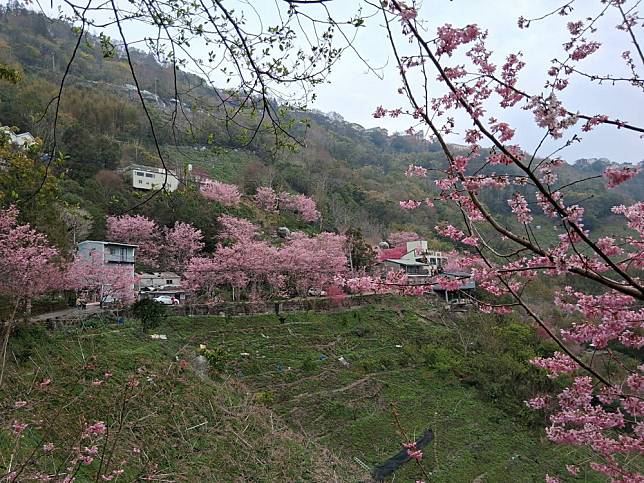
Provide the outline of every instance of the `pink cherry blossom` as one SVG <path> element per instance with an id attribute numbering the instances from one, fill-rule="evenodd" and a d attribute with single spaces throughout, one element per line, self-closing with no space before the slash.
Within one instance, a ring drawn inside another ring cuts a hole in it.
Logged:
<path id="1" fill-rule="evenodd" d="M 409 200 L 405 201 L 400 201 L 399 204 L 402 209 L 407 210 L 413 210 L 417 208 L 422 205 L 422 202 L 413 200 Z"/>
<path id="2" fill-rule="evenodd" d="M 525 401 L 526 406 L 536 410 L 545 408 L 547 405 L 549 401 L 549 397 L 546 395 L 541 395 L 533 398 L 529 400 Z"/>
<path id="3" fill-rule="evenodd" d="M 421 237 L 415 232 L 399 231 L 401 232 L 394 232 L 388 235 L 387 240 L 392 248 L 400 246 L 406 248 L 406 243 L 414 241 L 421 240 Z"/>
<path id="4" fill-rule="evenodd" d="M 237 206 L 241 201 L 241 194 L 238 187 L 236 185 L 228 184 L 214 180 L 210 180 L 205 182 L 201 185 L 200 192 L 206 199 L 217 202 L 225 206 Z"/>
<path id="5" fill-rule="evenodd" d="M 17 421 L 13 421 L 12 426 L 11 425 L 12 431 L 15 437 L 21 437 L 23 433 L 28 426 L 28 424 Z"/>
<path id="6" fill-rule="evenodd" d="M 84 431 L 83 436 L 87 438 L 90 437 L 96 437 L 105 434 L 107 427 L 103 421 L 98 421 L 93 424 L 87 425 Z"/>
<path id="7" fill-rule="evenodd" d="M 259 227 L 245 219 L 242 219 L 228 215 L 221 215 L 218 219 L 221 229 L 219 235 L 219 239 L 244 242 L 252 240 L 258 235 Z"/>
<path id="8" fill-rule="evenodd" d="M 382 106 L 378 106 L 373 114 L 373 117 L 376 118 L 381 118 L 385 116 L 386 115 L 386 111 Z"/>
<path id="9" fill-rule="evenodd" d="M 272 188 L 268 187 L 260 187 L 256 189 L 256 194 L 254 198 L 256 204 L 262 209 L 268 211 L 276 211 L 278 204 L 278 197 L 276 193 Z"/>
<path id="10" fill-rule="evenodd" d="M 555 352 L 552 358 L 541 358 L 541 357 L 530 360 L 530 363 L 537 367 L 540 367 L 548 371 L 550 377 L 554 378 L 563 373 L 572 372 L 580 367 L 568 356 L 560 352 Z"/>
<path id="11" fill-rule="evenodd" d="M 164 269 L 183 273 L 189 260 L 198 254 L 204 247 L 203 235 L 200 230 L 187 223 L 177 221 L 172 228 L 164 228 L 163 233 L 163 249 L 160 255 L 160 260 L 161 264 Z"/>
<path id="12" fill-rule="evenodd" d="M 590 42 L 584 42 L 577 46 L 571 54 L 572 60 L 578 61 L 583 59 L 590 55 L 599 49 L 601 45 L 599 42 L 592 41 Z"/>
<path id="13" fill-rule="evenodd" d="M 607 184 L 609 188 L 613 188 L 633 178 L 639 174 L 640 170 L 640 166 L 635 167 L 626 165 L 628 166 L 610 166 L 604 171 L 603 175 L 607 180 Z"/>
<path id="14" fill-rule="evenodd" d="M 591 131 L 592 130 L 594 126 L 600 125 L 604 123 L 608 120 L 608 116 L 604 115 L 596 115 L 592 117 L 582 126 L 582 131 L 587 132 Z"/>
<path id="15" fill-rule="evenodd" d="M 528 223 L 532 222 L 533 218 L 527 202 L 523 196 L 519 193 L 515 193 L 514 197 L 508 201 L 513 213 L 517 216 L 517 220 L 521 223 Z"/>
<path id="16" fill-rule="evenodd" d="M 137 245 L 136 254 L 136 261 L 144 265 L 153 268 L 157 268 L 161 242 L 161 234 L 158 227 L 154 221 L 142 215 L 125 215 L 121 216 L 111 216 L 107 218 L 106 227 L 108 240 L 117 242 L 133 244 Z"/>
<path id="17" fill-rule="evenodd" d="M 453 240 L 458 241 L 462 240 L 465 236 L 462 230 L 460 230 L 449 224 L 444 227 L 435 227 L 435 229 L 440 235 Z"/>
<path id="18" fill-rule="evenodd" d="M 406 176 L 411 177 L 415 176 L 422 177 L 426 177 L 427 175 L 427 169 L 421 166 L 410 164 L 407 169 L 405 173 Z"/>
<path id="19" fill-rule="evenodd" d="M 4 210 L 0 210 L 0 294 L 19 304 L 24 303 L 51 290 L 62 288 L 60 270 L 56 262 L 59 253 L 57 249 L 51 246 L 45 236 L 26 224 L 19 224 L 17 220 L 18 211 L 14 206 Z"/>
<path id="20" fill-rule="evenodd" d="M 437 56 L 445 53 L 451 56 L 458 46 L 471 42 L 482 36 L 486 36 L 486 33 L 481 31 L 477 25 L 469 25 L 463 28 L 455 28 L 449 24 L 437 28 L 437 35 L 438 39 L 437 44 Z"/>
<path id="21" fill-rule="evenodd" d="M 293 195 L 287 192 L 283 192 L 278 195 L 278 202 L 280 210 L 284 209 L 292 211 L 302 218 L 304 221 L 311 222 L 317 221 L 320 217 L 320 213 L 317 209 L 315 201 L 311 198 L 303 194 L 297 194 Z"/>

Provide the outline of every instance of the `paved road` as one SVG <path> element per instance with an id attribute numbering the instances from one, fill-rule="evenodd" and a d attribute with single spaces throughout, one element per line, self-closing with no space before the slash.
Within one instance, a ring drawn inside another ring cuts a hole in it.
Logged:
<path id="1" fill-rule="evenodd" d="M 43 314 L 31 317 L 31 321 L 35 322 L 48 320 L 49 319 L 66 318 L 72 316 L 84 314 L 88 315 L 97 313 L 101 311 L 101 306 L 97 303 L 98 304 L 88 304 L 86 309 L 84 310 L 76 308 L 71 308 Z"/>

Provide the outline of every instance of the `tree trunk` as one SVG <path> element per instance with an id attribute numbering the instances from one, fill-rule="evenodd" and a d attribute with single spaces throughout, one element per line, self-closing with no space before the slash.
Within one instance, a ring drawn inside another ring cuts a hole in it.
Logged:
<path id="1" fill-rule="evenodd" d="M 2 382 L 3 382 L 6 363 L 6 357 L 8 348 L 8 344 L 12 328 L 15 321 L 15 317 L 19 306 L 19 300 L 16 300 L 14 306 L 13 311 L 9 319 L 3 325 L 2 357 L 2 365 L 0 371 L 0 387 L 2 387 Z"/>

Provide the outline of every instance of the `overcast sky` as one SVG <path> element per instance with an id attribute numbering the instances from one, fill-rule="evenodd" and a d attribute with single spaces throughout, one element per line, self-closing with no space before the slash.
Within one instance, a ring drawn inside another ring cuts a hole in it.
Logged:
<path id="1" fill-rule="evenodd" d="M 555 16 L 541 23 L 536 23 L 527 30 L 518 28 L 517 19 L 522 15 L 527 18 L 537 17 L 563 3 L 559 1 L 535 0 L 498 0 L 492 1 L 470 0 L 425 0 L 419 16 L 428 22 L 428 32 L 434 33 L 437 26 L 448 23 L 458 26 L 475 23 L 489 30 L 489 45 L 495 52 L 494 62 L 500 66 L 507 53 L 522 51 L 527 65 L 520 77 L 521 87 L 530 92 L 538 92 L 545 82 L 551 59 L 562 54 L 561 44 L 568 40 L 564 32 L 565 22 L 585 17 L 578 11 L 569 17 Z M 386 108 L 398 107 L 404 100 L 396 91 L 401 84 L 385 37 L 379 27 L 379 18 L 362 31 L 357 41 L 358 50 L 374 65 L 386 65 L 383 81 L 370 73 L 349 53 L 331 75 L 331 83 L 320 88 L 318 106 L 322 110 L 338 111 L 348 120 L 357 122 L 367 127 L 382 126 L 394 131 L 408 128 L 408 122 L 397 119 L 374 119 L 371 114 L 376 106 L 381 104 Z M 560 95 L 568 109 L 592 115 L 601 113 L 640 125 L 644 124 L 644 97 L 642 91 L 628 85 L 618 87 L 598 86 L 580 78 Z M 583 142 L 568 148 L 563 153 L 564 159 L 573 160 L 584 157 L 604 157 L 621 162 L 638 162 L 644 159 L 644 140 L 634 133 L 621 131 L 608 127 L 599 127 L 591 134 L 583 135 Z M 615 15 L 607 15 L 599 25 L 604 27 L 600 37 L 602 46 L 598 52 L 580 64 L 590 71 L 602 74 L 616 71 L 627 74 L 619 56 L 625 50 L 635 51 L 625 34 L 613 27 L 619 22 Z M 528 150 L 533 149 L 541 138 L 543 131 L 536 129 L 531 114 L 523 112 L 509 114 L 499 108 L 489 114 L 510 122 L 517 130 L 517 141 Z M 599 0 L 583 0 L 582 6 L 599 6 Z M 451 142 L 462 142 L 459 137 L 452 137 Z M 560 143 L 550 145 L 555 149 Z"/>
<path id="2" fill-rule="evenodd" d="M 437 26 L 448 23 L 458 26 L 475 23 L 489 31 L 488 46 L 496 52 L 493 61 L 500 67 L 508 53 L 523 52 L 527 65 L 520 77 L 520 88 L 531 93 L 539 93 L 546 80 L 551 58 L 562 55 L 561 44 L 567 39 L 564 23 L 596 13 L 602 6 L 599 0 L 576 0 L 576 10 L 568 17 L 554 16 L 523 31 L 516 26 L 518 17 L 538 17 L 562 4 L 561 0 L 423 0 L 418 16 L 424 20 L 429 38 L 433 37 Z M 411 124 L 407 119 L 374 119 L 372 113 L 379 104 L 386 108 L 406 107 L 405 98 L 397 93 L 400 81 L 382 24 L 382 18 L 378 16 L 366 21 L 365 27 L 360 28 L 354 46 L 372 67 L 381 67 L 382 79 L 375 75 L 352 52 L 347 52 L 333 70 L 327 83 L 317 88 L 317 101 L 310 107 L 340 113 L 347 121 L 356 122 L 366 127 L 386 127 L 390 132 L 406 130 Z M 599 86 L 584 79 L 578 79 L 560 95 L 568 109 L 590 115 L 603 114 L 644 126 L 644 107 L 642 92 L 629 85 Z M 644 159 L 642 149 L 644 140 L 634 133 L 609 127 L 599 127 L 591 134 L 583 134 L 583 141 L 566 149 L 561 156 L 570 161 L 584 157 L 605 157 L 618 162 L 638 162 Z M 613 73 L 627 74 L 619 55 L 625 50 L 635 50 L 626 34 L 614 28 L 619 22 L 616 10 L 612 7 L 599 23 L 600 31 L 598 39 L 602 44 L 600 50 L 580 64 L 585 70 L 599 74 Z M 518 110 L 505 111 L 491 107 L 487 114 L 508 122 L 518 130 L 514 141 L 531 152 L 544 134 L 536 128 L 530 113 Z M 256 12 L 249 11 L 249 25 L 262 22 L 264 26 L 277 22 L 276 4 L 283 5 L 282 0 L 250 0 Z M 328 5 L 336 19 L 345 19 L 355 13 L 360 5 L 364 6 L 363 14 L 374 10 L 357 0 L 332 0 Z M 226 0 L 226 6 L 248 9 L 248 4 L 234 0 Z M 134 26 L 127 34 L 131 39 L 145 35 Z M 545 146 L 541 154 L 546 154 L 561 145 L 561 141 Z M 455 135 L 448 140 L 455 143 L 462 142 L 461 135 Z M 319 7 L 307 7 L 311 13 L 320 14 Z M 49 14 L 49 0 L 40 3 Z M 54 12 L 62 2 L 53 0 Z M 195 47 L 195 53 L 199 56 L 199 47 Z"/>

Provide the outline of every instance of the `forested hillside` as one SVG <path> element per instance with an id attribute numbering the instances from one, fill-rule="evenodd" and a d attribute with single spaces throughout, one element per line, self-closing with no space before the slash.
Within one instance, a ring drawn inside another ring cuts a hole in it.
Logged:
<path id="1" fill-rule="evenodd" d="M 32 132 L 43 140 L 45 152 L 54 144 L 54 119 L 57 114 L 55 143 L 64 156 L 48 171 L 50 192 L 39 192 L 38 210 L 30 196 L 37 186 L 22 183 L 45 169 L 38 163 L 20 166 L 1 175 L 0 188 L 4 193 L 3 204 L 20 203 L 23 217 L 45 232 L 59 244 L 68 244 L 54 200 L 72 207 L 83 207 L 95 220 L 87 237 L 103 237 L 105 215 L 119 214 L 138 206 L 134 211 L 148 216 L 167 226 L 178 219 L 194 224 L 210 239 L 217 231 L 215 218 L 224 208 L 205 202 L 193 189 L 185 188 L 140 204 L 142 195 L 131 190 L 115 170 L 132 163 L 160 165 L 161 161 L 138 95 L 131 88 L 130 72 L 121 52 L 104 39 L 86 35 L 79 46 L 74 63 L 70 66 L 58 113 L 53 103 L 77 38 L 69 25 L 14 5 L 0 10 L 0 62 L 21 72 L 19 83 L 0 81 L 0 124 Z M 383 129 L 365 129 L 338 116 L 315 111 L 286 113 L 284 122 L 293 138 L 286 139 L 287 147 L 270 132 L 251 133 L 215 115 L 219 93 L 197 76 L 176 71 L 177 91 L 173 66 L 158 62 L 153 56 L 135 50 L 135 62 L 140 89 L 148 91 L 147 106 L 151 114 L 165 164 L 183 174 L 189 163 L 219 180 L 238 185 L 244 193 L 251 196 L 260 185 L 312 195 L 322 213 L 321 222 L 313 228 L 343 232 L 350 228 L 359 228 L 369 242 L 376 243 L 393 230 L 412 229 L 431 239 L 434 226 L 447 219 L 458 220 L 456 209 L 442 204 L 408 213 L 400 209 L 399 201 L 436 196 L 432 173 L 422 185 L 404 176 L 404 170 L 412 163 L 430 168 L 444 168 L 440 147 L 415 135 L 388 132 Z M 610 206 L 632 203 L 644 194 L 643 174 L 607 193 L 600 178 L 577 184 L 568 196 L 586 201 L 586 226 L 609 231 Z M 559 170 L 561 185 L 582 177 L 601 178 L 607 160 L 584 160 Z M 496 213 L 510 213 L 507 201 L 518 187 L 512 186 L 486 193 L 483 199 Z M 243 205 L 232 213 L 263 221 L 251 206 Z M 295 224 L 294 228 L 306 228 L 294 220 L 277 219 L 270 222 Z M 476 171 L 481 164 L 471 163 L 468 170 Z"/>

